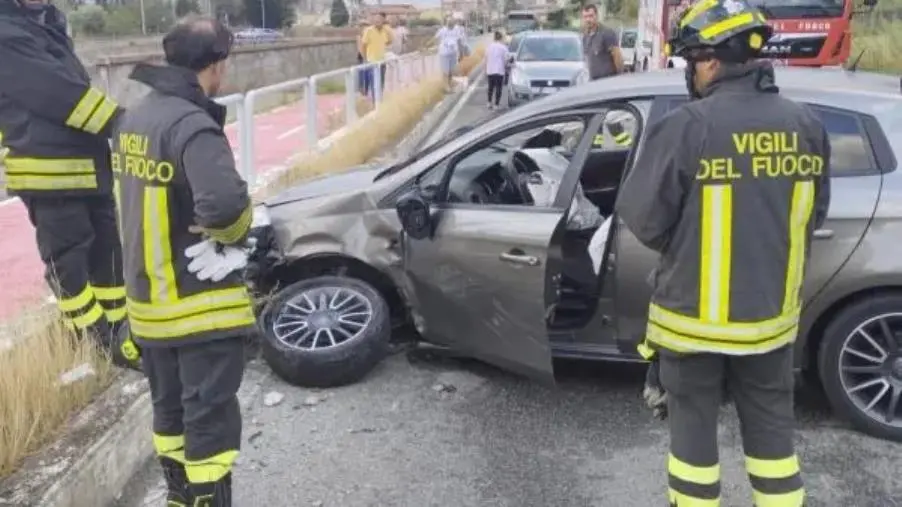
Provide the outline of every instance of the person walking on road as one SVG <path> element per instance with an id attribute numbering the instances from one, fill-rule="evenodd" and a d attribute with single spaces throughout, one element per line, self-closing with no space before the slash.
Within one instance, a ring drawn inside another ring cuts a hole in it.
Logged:
<path id="1" fill-rule="evenodd" d="M 440 61 L 440 66 L 443 74 L 446 80 L 446 92 L 450 92 L 453 88 L 453 82 L 454 72 L 458 64 L 461 44 L 460 37 L 460 31 L 456 29 L 453 18 L 449 16 L 446 20 L 445 25 L 440 28 L 435 35 L 435 39 L 438 43 L 438 54 Z"/>
<path id="2" fill-rule="evenodd" d="M 503 34 L 499 31 L 494 32 L 494 41 L 490 44 L 486 50 L 485 57 L 486 74 L 488 83 L 488 110 L 499 108 L 504 80 L 509 54 L 507 45 L 503 43 Z"/>
<path id="3" fill-rule="evenodd" d="M 125 331 L 124 343 L 131 345 L 125 324 L 125 289 L 123 284 L 121 247 L 116 225 L 109 144 L 111 130 L 122 110 L 112 98 L 90 84 L 90 78 L 75 54 L 62 12 L 43 0 L 0 0 L 0 134 L 3 138 L 7 192 L 20 198 L 35 229 L 38 251 L 46 267 L 45 277 L 55 296 L 65 324 L 80 337 L 89 336 L 121 366 L 135 366 L 137 350 L 129 347 L 129 362 L 113 344 L 120 331 Z"/>
<path id="4" fill-rule="evenodd" d="M 386 15 L 380 12 L 373 16 L 372 25 L 364 29 L 361 37 L 360 46 L 360 52 L 364 57 L 367 63 L 379 63 L 379 69 L 380 89 L 384 92 L 386 66 L 384 62 L 388 51 L 393 41 L 393 32 L 386 24 Z M 371 84 L 374 86 L 375 80 L 373 77 Z"/>
<path id="5" fill-rule="evenodd" d="M 192 17 L 177 24 L 162 40 L 167 66 L 138 64 L 129 77 L 150 87 L 151 92 L 135 107 L 124 114 L 115 131 L 113 165 L 118 189 L 117 201 L 123 235 L 128 316 L 134 338 L 142 348 L 143 367 L 150 386 L 153 408 L 153 442 L 168 486 L 168 506 L 221 507 L 231 506 L 231 469 L 239 451 L 242 423 L 237 394 L 245 366 L 244 341 L 256 328 L 251 298 L 239 272 L 248 262 L 242 247 L 254 220 L 247 186 L 236 170 L 233 153 L 223 129 L 227 110 L 210 98 L 219 92 L 233 39 L 228 29 L 215 19 Z"/>
<path id="6" fill-rule="evenodd" d="M 406 20 L 399 18 L 399 16 L 392 16 L 391 19 L 390 25 L 393 35 L 391 45 L 391 51 L 394 55 L 399 56 L 403 55 L 407 51 L 407 47 L 409 35 L 409 31 L 406 25 Z"/>
<path id="7" fill-rule="evenodd" d="M 582 10 L 583 32 L 582 43 L 590 80 L 594 80 L 619 74 L 623 72 L 623 60 L 617 33 L 611 28 L 599 23 L 597 7 L 593 4 L 586 4 Z"/>
<path id="8" fill-rule="evenodd" d="M 800 296 L 813 231 L 824 223 L 829 202 L 830 145 L 824 126 L 806 107 L 780 96 L 771 63 L 755 60 L 772 31 L 763 15 L 742 0 L 708 0 L 691 5 L 678 19 L 669 42 L 670 53 L 686 59 L 686 81 L 693 100 L 649 126 L 646 141 L 619 194 L 615 210 L 629 229 L 644 245 L 660 253 L 659 266 L 651 278 L 654 285 L 645 340 L 639 352 L 652 361 L 646 385 L 647 401 L 670 421 L 669 506 L 720 506 L 720 474 L 717 440 L 718 412 L 728 392 L 738 411 L 747 471 L 756 507 L 799 507 L 806 503 L 799 462 L 793 447 L 793 344 L 798 333 L 801 304 Z"/>

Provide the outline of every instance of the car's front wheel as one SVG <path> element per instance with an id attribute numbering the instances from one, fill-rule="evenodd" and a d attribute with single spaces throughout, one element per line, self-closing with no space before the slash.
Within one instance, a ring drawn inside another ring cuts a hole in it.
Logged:
<path id="1" fill-rule="evenodd" d="M 359 380 L 372 370 L 386 354 L 391 332 L 390 314 L 386 301 L 375 288 L 360 279 L 337 276 L 320 276 L 298 282 L 279 291 L 266 305 L 260 319 L 263 335 L 261 347 L 264 359 L 278 376 L 291 384 L 304 387 L 329 387 L 349 384 Z"/>
<path id="2" fill-rule="evenodd" d="M 876 437 L 902 442 L 902 294 L 895 293 L 869 297 L 844 308 L 837 313 L 826 329 L 820 347 L 818 361 L 819 374 L 827 397 L 836 415 L 848 421 L 859 430 Z"/>

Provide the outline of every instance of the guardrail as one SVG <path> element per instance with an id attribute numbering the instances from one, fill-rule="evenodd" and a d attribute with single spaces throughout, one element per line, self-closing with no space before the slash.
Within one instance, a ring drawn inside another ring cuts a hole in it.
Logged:
<path id="1" fill-rule="evenodd" d="M 295 151 L 317 150 L 321 139 L 337 130 L 349 126 L 360 118 L 360 114 L 378 108 L 386 95 L 400 92 L 424 78 L 439 71 L 438 59 L 433 53 L 415 52 L 377 63 L 369 63 L 348 67 L 250 90 L 243 94 L 235 94 L 217 98 L 217 102 L 234 110 L 234 116 L 238 133 L 238 170 L 251 187 L 263 168 L 255 167 L 258 136 L 255 119 L 257 112 L 265 113 L 274 106 L 293 108 L 300 102 L 298 128 L 305 127 L 304 144 Z"/>
<path id="2" fill-rule="evenodd" d="M 360 114 L 378 108 L 386 94 L 398 93 L 422 79 L 439 71 L 438 59 L 433 53 L 415 52 L 381 62 L 357 65 L 284 82 L 216 98 L 217 102 L 229 109 L 229 117 L 234 119 L 237 134 L 238 170 L 249 186 L 253 186 L 257 178 L 266 167 L 256 167 L 257 144 L 260 137 L 256 129 L 257 114 L 269 114 L 273 108 L 279 106 L 291 109 L 301 103 L 296 123 L 280 126 L 287 130 L 305 130 L 304 142 L 278 163 L 285 163 L 290 156 L 306 151 L 317 150 L 322 139 L 337 130 L 349 126 L 360 119 Z M 0 157 L 0 184 L 3 179 L 2 155 Z M 4 194 L 0 185 L 0 198 Z M 4 151 L 0 145 L 0 156 Z"/>

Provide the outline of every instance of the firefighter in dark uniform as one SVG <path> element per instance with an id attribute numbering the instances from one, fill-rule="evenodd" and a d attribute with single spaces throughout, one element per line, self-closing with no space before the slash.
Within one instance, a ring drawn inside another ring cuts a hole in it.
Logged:
<path id="1" fill-rule="evenodd" d="M 195 17 L 179 23 L 162 40 L 167 66 L 137 65 L 129 77 L 150 87 L 152 91 L 136 106 L 124 114 L 114 133 L 113 169 L 118 185 L 117 199 L 123 235 L 128 316 L 133 337 L 142 350 L 143 367 L 150 384 L 154 414 L 153 440 L 169 489 L 168 506 L 231 506 L 231 468 L 238 454 L 241 435 L 241 417 L 237 394 L 244 370 L 243 342 L 256 325 L 250 297 L 238 271 L 211 277 L 199 276 L 207 270 L 196 266 L 208 257 L 221 258 L 222 245 L 243 245 L 252 223 L 252 208 L 246 185 L 236 170 L 232 152 L 223 129 L 226 109 L 209 98 L 218 92 L 232 44 L 232 35 L 219 21 Z"/>
<path id="2" fill-rule="evenodd" d="M 687 59 L 687 85 L 694 100 L 651 124 L 635 165 L 625 181 L 615 210 L 641 243 L 660 253 L 642 354 L 659 362 L 660 381 L 665 393 L 671 438 L 668 465 L 670 506 L 720 506 L 720 480 L 717 440 L 718 412 L 727 390 L 737 408 L 747 469 L 756 507 L 800 507 L 805 496 L 797 457 L 793 448 L 793 343 L 797 336 L 801 306 L 800 295 L 813 230 L 823 223 L 829 201 L 829 141 L 821 122 L 805 107 L 780 96 L 770 63 L 754 59 L 771 32 L 762 15 L 742 0 L 704 0 L 686 9 L 671 32 L 671 53 Z"/>
<path id="3" fill-rule="evenodd" d="M 71 329 L 90 335 L 108 348 L 114 328 L 125 320 L 125 291 L 122 278 L 121 249 L 116 227 L 114 202 L 111 193 L 110 151 L 108 141 L 111 128 L 121 111 L 118 105 L 103 92 L 91 86 L 88 74 L 76 56 L 61 11 L 41 0 L 0 0 L 0 130 L 7 153 L 4 161 L 7 192 L 22 199 L 35 230 L 38 250 L 46 268 L 46 278 L 53 291 L 66 325 Z"/>

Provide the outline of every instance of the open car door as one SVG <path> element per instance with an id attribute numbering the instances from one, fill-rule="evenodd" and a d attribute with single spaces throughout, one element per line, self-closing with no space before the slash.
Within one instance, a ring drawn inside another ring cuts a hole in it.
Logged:
<path id="1" fill-rule="evenodd" d="M 434 213 L 437 218 L 433 238 L 415 239 L 405 234 L 403 239 L 405 270 L 412 283 L 419 315 L 423 318 L 422 331 L 428 340 L 444 344 L 501 367 L 547 382 L 554 380 L 546 323 L 546 271 L 551 238 L 564 217 L 564 210 L 512 207 L 508 210 L 497 207 L 457 206 L 450 204 Z"/>
<path id="2" fill-rule="evenodd" d="M 555 382 L 547 326 L 547 317 L 557 297 L 555 286 L 560 270 L 560 252 L 550 247 L 553 239 L 564 230 L 569 204 L 593 136 L 583 134 L 579 152 L 572 158 L 554 206 L 512 205 L 491 205 L 461 202 L 431 204 L 430 220 L 431 234 L 418 240 L 406 233 L 402 235 L 404 267 L 410 281 L 421 331 L 427 339 L 465 352 L 488 363 L 550 383 Z M 588 127 L 594 134 L 601 122 L 600 114 Z M 566 187 L 570 193 L 561 199 Z"/>

